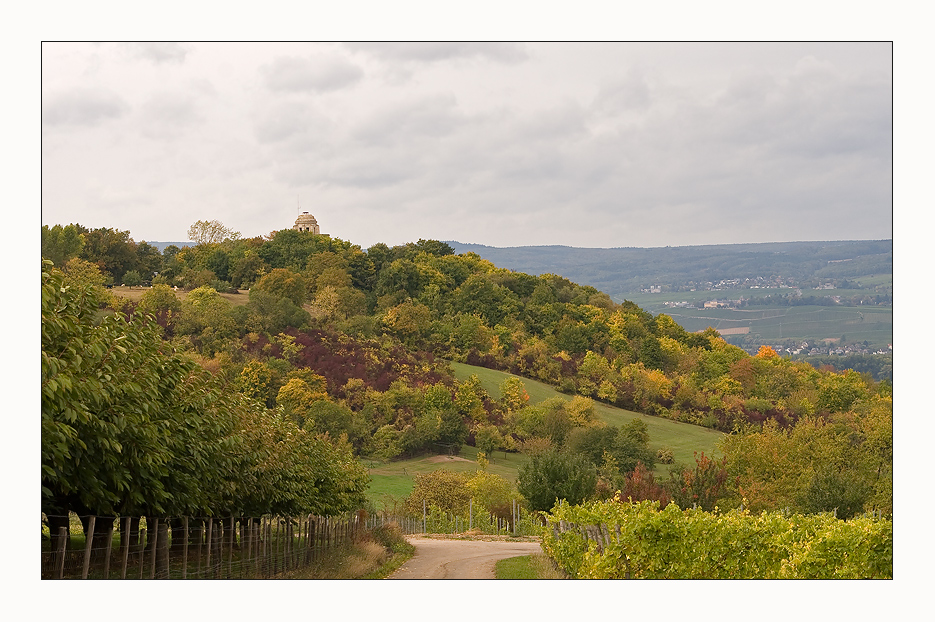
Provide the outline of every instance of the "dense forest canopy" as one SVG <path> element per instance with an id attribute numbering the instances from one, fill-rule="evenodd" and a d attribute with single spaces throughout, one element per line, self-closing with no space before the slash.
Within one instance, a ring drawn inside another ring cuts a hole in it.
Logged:
<path id="1" fill-rule="evenodd" d="M 42 229 L 43 279 L 43 507 L 104 512 L 222 512 L 264 507 L 295 511 L 348 509 L 361 500 L 367 472 L 349 456 L 371 455 L 391 459 L 468 443 L 487 450 L 522 451 L 535 458 L 526 474 L 595 468 L 595 480 L 581 480 L 596 494 L 622 488 L 634 496 L 706 504 L 720 498 L 728 503 L 850 513 L 870 508 L 892 511 L 892 387 L 851 370 L 841 374 L 782 358 L 768 347 L 751 357 L 710 330 L 690 334 L 665 314 L 652 315 L 631 302 L 616 303 L 605 293 L 553 273 L 534 275 L 502 269 L 473 253 L 455 254 L 451 245 L 429 239 L 392 247 L 379 243 L 365 250 L 339 238 L 286 229 L 260 237 L 201 235 L 200 243 L 158 251 L 124 232 L 72 224 Z M 644 430 L 608 427 L 593 416 L 593 400 L 644 413 L 731 433 L 720 463 L 702 455 L 694 466 L 676 469 L 667 488 L 654 482 L 646 470 L 666 457 L 648 452 Z M 489 395 L 474 378 L 460 383 L 451 375 L 448 360 L 484 366 L 549 383 L 577 398 L 528 405 L 520 388 L 505 382 L 500 395 Z M 151 284 L 137 300 L 113 294 L 109 284 Z M 778 480 L 768 457 L 778 451 L 791 463 Z M 204 448 L 192 457 L 186 447 Z"/>

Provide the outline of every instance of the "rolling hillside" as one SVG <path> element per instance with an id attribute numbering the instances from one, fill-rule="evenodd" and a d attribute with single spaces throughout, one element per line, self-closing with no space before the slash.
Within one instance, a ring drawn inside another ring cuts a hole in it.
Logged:
<path id="1" fill-rule="evenodd" d="M 892 274 L 892 240 L 744 244 L 649 248 L 580 248 L 560 246 L 494 247 L 449 241 L 456 253 L 473 252 L 502 268 L 535 275 L 546 273 L 558 274 L 576 283 L 593 286 L 619 302 L 630 295 L 657 284 L 665 292 L 700 289 L 707 283 L 716 284 L 722 280 L 777 276 L 792 279 L 797 286 L 807 286 L 822 279 L 851 279 L 862 276 Z"/>
<path id="2" fill-rule="evenodd" d="M 375 460 L 363 459 L 364 464 L 368 466 L 371 479 L 368 497 L 377 507 L 389 509 L 412 491 L 415 475 L 443 468 L 456 471 L 474 472 L 477 468 L 476 462 L 477 448 L 464 445 L 457 456 L 433 455 L 385 463 Z M 710 429 L 624 410 L 595 402 L 595 411 L 601 421 L 618 427 L 638 417 L 648 425 L 651 449 L 667 447 L 672 449 L 676 463 L 693 464 L 695 452 L 718 457 L 717 443 L 725 434 Z M 452 370 L 459 381 L 463 381 L 473 374 L 477 375 L 484 389 L 492 396 L 499 397 L 499 386 L 506 378 L 517 377 L 524 383 L 532 405 L 553 397 L 570 400 L 571 396 L 560 393 L 551 386 L 504 372 L 458 363 L 451 363 Z M 496 452 L 490 458 L 489 471 L 515 482 L 520 467 L 528 458 L 521 454 Z M 657 464 L 654 472 L 657 478 L 667 478 L 669 465 Z"/>

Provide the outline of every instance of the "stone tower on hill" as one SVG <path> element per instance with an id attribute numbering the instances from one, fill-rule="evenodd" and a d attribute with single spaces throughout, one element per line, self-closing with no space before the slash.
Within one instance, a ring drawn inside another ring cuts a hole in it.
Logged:
<path id="1" fill-rule="evenodd" d="M 303 212 L 296 220 L 293 229 L 303 231 L 308 231 L 315 234 L 320 234 L 319 226 L 315 217 L 307 212 Z"/>

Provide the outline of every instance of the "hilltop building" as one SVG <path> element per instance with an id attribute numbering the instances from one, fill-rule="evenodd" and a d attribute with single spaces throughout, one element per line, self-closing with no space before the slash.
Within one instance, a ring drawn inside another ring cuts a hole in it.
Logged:
<path id="1" fill-rule="evenodd" d="M 308 231 L 315 234 L 320 234 L 319 226 L 315 217 L 307 212 L 303 212 L 298 217 L 295 222 L 293 229 L 301 231 Z"/>

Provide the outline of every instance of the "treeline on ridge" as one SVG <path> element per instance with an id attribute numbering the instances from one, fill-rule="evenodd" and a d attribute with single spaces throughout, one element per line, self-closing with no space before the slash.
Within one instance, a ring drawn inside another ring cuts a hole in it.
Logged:
<path id="1" fill-rule="evenodd" d="M 92 292 L 108 316 L 100 325 L 144 325 L 157 332 L 167 356 L 197 361 L 213 382 L 310 436 L 354 453 L 392 458 L 467 443 L 490 450 L 541 452 L 568 446 L 587 447 L 594 462 L 610 455 L 619 476 L 635 468 L 628 458 L 641 452 L 639 444 L 620 445 L 628 434 L 584 434 L 599 427 L 589 400 L 729 432 L 739 430 L 788 436 L 800 421 L 835 425 L 834 439 L 859 430 L 869 416 L 891 420 L 891 386 L 854 372 L 833 373 L 782 358 L 766 347 L 753 357 L 709 331 L 690 334 L 665 314 L 653 316 L 631 302 L 615 303 L 607 294 L 553 274 L 533 275 L 501 269 L 471 253 L 455 255 L 450 245 L 429 239 L 394 247 L 379 243 L 365 250 L 341 239 L 288 229 L 246 240 L 221 227 L 189 248 L 167 247 L 160 256 L 125 232 L 70 226 L 43 227 L 43 253 L 56 263 L 43 280 L 60 278 L 66 288 Z M 528 406 L 519 387 L 503 387 L 501 396 L 489 396 L 474 379 L 459 384 L 450 374 L 446 359 L 485 366 L 550 383 L 579 399 Z M 844 453 L 826 472 L 809 471 L 862 496 L 858 506 L 881 490 L 871 479 L 887 478 L 869 458 L 859 486 L 840 479 L 848 466 Z M 112 294 L 103 285 L 152 283 L 138 303 Z M 770 505 L 782 496 L 747 483 L 744 497 Z M 248 288 L 247 303 L 234 305 L 222 294 Z M 749 459 L 732 481 L 754 477 Z M 655 455 L 641 455 L 640 463 L 651 468 Z"/>

